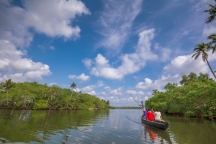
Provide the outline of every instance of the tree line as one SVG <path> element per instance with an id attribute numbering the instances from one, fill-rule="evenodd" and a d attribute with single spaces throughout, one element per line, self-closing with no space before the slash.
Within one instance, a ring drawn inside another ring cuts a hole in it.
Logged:
<path id="1" fill-rule="evenodd" d="M 110 108 L 109 101 L 106 101 L 95 96 L 90 95 L 90 94 L 79 92 L 74 91 L 75 88 L 76 90 L 76 84 L 74 83 L 71 84 L 71 89 L 63 88 L 60 87 L 56 85 L 49 86 L 46 84 L 39 84 L 36 82 L 29 82 L 15 83 L 10 79 L 5 82 L 0 83 L 0 108 L 11 109 L 70 109 L 74 110 L 83 109 L 99 109 Z"/>
<path id="2" fill-rule="evenodd" d="M 157 109 L 164 112 L 171 114 L 177 114 L 186 116 L 191 117 L 204 117 L 212 119 L 216 118 L 216 83 L 213 79 L 209 78 L 208 74 L 203 74 L 201 73 L 198 75 L 192 72 L 188 75 L 183 75 L 181 81 L 180 80 L 181 86 L 176 85 L 178 84 L 173 83 L 173 84 L 169 83 L 165 85 L 164 90 L 166 91 L 162 92 L 161 92 L 156 89 L 153 90 L 153 97 L 152 97 L 146 101 L 145 106 L 149 108 Z"/>

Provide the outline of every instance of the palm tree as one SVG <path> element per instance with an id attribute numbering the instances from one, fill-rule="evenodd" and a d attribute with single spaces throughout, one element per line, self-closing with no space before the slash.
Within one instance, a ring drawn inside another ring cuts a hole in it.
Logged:
<path id="1" fill-rule="evenodd" d="M 73 90 L 76 89 L 76 84 L 73 82 L 70 86 L 71 90 L 72 88 L 72 92 L 71 97 L 73 94 Z"/>
<path id="2" fill-rule="evenodd" d="M 207 24 L 211 22 L 215 19 L 216 15 L 216 4 L 215 5 L 209 4 L 210 8 L 210 9 L 203 11 L 206 12 L 207 12 L 211 15 L 206 19 L 205 23 L 207 23 Z M 216 0 L 214 1 L 216 2 Z"/>
<path id="3" fill-rule="evenodd" d="M 206 61 L 212 73 L 216 80 L 216 76 L 210 65 L 208 61 L 208 56 L 207 51 L 208 51 L 210 46 L 209 45 L 202 42 L 203 43 L 198 44 L 194 49 L 195 52 L 192 56 L 192 58 L 195 57 L 195 61 L 201 54 L 202 56 L 202 58 L 204 62 Z"/>
<path id="4" fill-rule="evenodd" d="M 212 41 L 208 43 L 210 45 L 210 49 L 212 49 L 212 55 L 216 49 L 216 34 L 210 34 L 212 35 L 208 36 L 208 40 L 209 39 Z"/>

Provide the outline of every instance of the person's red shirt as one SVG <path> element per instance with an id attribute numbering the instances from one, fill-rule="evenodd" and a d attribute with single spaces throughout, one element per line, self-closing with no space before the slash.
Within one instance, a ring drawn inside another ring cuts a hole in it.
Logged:
<path id="1" fill-rule="evenodd" d="M 147 119 L 151 121 L 154 121 L 154 113 L 152 111 L 148 111 L 147 114 Z"/>

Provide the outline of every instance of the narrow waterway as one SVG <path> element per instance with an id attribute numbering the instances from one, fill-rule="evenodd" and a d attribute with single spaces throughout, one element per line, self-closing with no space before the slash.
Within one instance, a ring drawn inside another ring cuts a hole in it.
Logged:
<path id="1" fill-rule="evenodd" d="M 142 112 L 137 109 L 133 110 L 127 109 L 115 109 L 113 110 L 88 110 L 72 111 L 68 110 L 56 111 L 54 110 L 50 111 L 16 110 L 0 110 L 0 143 L 28 143 L 35 144 L 39 143 L 58 144 L 60 143 L 69 144 L 129 144 L 158 143 L 195 144 L 211 144 L 215 143 L 216 133 L 216 122 L 203 119 L 192 119 L 180 117 L 168 116 L 163 115 L 163 119 L 170 122 L 169 130 L 165 131 L 146 126 L 141 121 L 140 116 Z"/>

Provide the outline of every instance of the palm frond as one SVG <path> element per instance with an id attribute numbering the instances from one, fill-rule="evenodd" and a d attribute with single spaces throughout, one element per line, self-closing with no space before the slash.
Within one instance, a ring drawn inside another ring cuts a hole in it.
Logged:
<path id="1" fill-rule="evenodd" d="M 212 51 L 212 55 L 215 51 L 216 49 L 216 46 L 214 46 Z"/>
<path id="2" fill-rule="evenodd" d="M 192 58 L 195 57 L 195 60 L 199 57 L 201 53 L 199 52 L 197 53 L 195 53 L 192 57 Z"/>
<path id="3" fill-rule="evenodd" d="M 208 17 L 205 22 L 205 23 L 209 24 L 208 23 L 212 22 L 215 18 L 215 16 L 213 15 L 209 17 Z"/>

